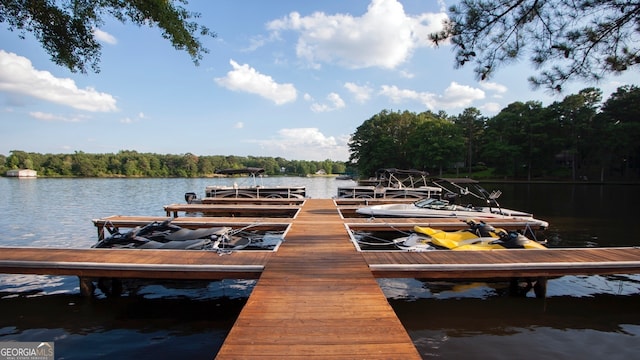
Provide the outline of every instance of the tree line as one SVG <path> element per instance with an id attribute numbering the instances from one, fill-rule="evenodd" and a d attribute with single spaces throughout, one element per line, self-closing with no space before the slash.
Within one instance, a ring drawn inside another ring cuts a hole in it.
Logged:
<path id="1" fill-rule="evenodd" d="M 428 171 L 432 174 L 458 173 L 480 175 L 479 171 L 487 170 L 487 177 L 531 180 L 538 178 L 550 179 L 607 181 L 612 180 L 638 180 L 640 176 L 640 105 L 640 87 L 629 85 L 618 88 L 606 101 L 602 102 L 602 91 L 595 88 L 587 88 L 544 107 L 539 101 L 513 102 L 492 117 L 484 117 L 477 108 L 468 108 L 455 117 L 442 112 L 435 113 L 430 111 L 420 113 L 384 110 L 367 120 L 357 128 L 349 143 L 350 161 L 363 174 L 373 174 L 376 169 L 384 167 L 410 168 Z"/>
<path id="2" fill-rule="evenodd" d="M 323 161 L 288 160 L 279 157 L 227 156 L 199 156 L 189 153 L 181 155 L 142 153 L 129 150 L 125 150 L 109 154 L 90 154 L 78 151 L 72 154 L 42 154 L 17 150 L 12 150 L 9 156 L 0 155 L 0 169 L 4 175 L 8 169 L 26 168 L 38 171 L 38 176 L 57 177 L 200 177 L 213 176 L 216 171 L 224 169 L 238 169 L 246 167 L 259 167 L 264 168 L 267 175 L 302 175 L 313 174 L 321 170 L 328 174 L 337 174 L 346 172 L 346 166 L 344 162 L 334 161 L 328 159 Z"/>

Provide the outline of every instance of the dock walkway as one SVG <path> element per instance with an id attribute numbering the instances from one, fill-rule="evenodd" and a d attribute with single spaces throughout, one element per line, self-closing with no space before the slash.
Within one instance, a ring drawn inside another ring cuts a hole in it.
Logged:
<path id="1" fill-rule="evenodd" d="M 288 233 L 285 244 L 271 257 L 249 299 L 219 352 L 216 359 L 263 358 L 335 358 L 351 359 L 363 357 L 369 359 L 384 358 L 421 359 L 410 338 L 384 296 L 362 255 L 354 251 L 342 220 L 332 200 L 326 199 L 306 203 Z"/>

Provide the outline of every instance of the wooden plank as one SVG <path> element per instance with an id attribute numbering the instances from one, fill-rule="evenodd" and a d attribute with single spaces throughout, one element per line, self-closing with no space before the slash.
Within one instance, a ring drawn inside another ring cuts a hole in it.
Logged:
<path id="1" fill-rule="evenodd" d="M 414 226 L 430 227 L 447 231 L 451 231 L 465 229 L 469 227 L 463 220 L 451 218 L 375 218 L 353 217 L 345 217 L 344 222 L 352 229 L 356 230 L 379 231 L 387 231 L 395 229 L 406 231 L 412 230 Z M 502 228 L 506 230 L 520 230 L 524 229 L 528 226 L 532 229 L 536 230 L 540 228 L 539 225 L 530 224 L 525 221 L 521 221 L 510 219 L 486 219 L 485 222 L 497 228 Z"/>
<path id="2" fill-rule="evenodd" d="M 133 228 L 137 226 L 145 225 L 156 221 L 161 222 L 171 220 L 171 217 L 144 216 L 126 216 L 115 215 L 104 218 L 92 220 L 98 231 L 98 239 L 102 239 L 117 231 L 121 228 Z"/>
<path id="3" fill-rule="evenodd" d="M 240 218 L 232 217 L 206 217 L 186 216 L 174 218 L 170 217 L 128 216 L 115 215 L 104 218 L 92 220 L 98 231 L 98 239 L 102 239 L 117 231 L 123 231 L 120 229 L 131 229 L 139 226 L 143 226 L 155 222 L 161 222 L 169 220 L 172 224 L 191 229 L 214 227 L 231 227 L 235 229 L 246 228 L 253 230 L 276 231 L 286 231 L 293 219 L 289 218 L 266 218 L 244 217 Z"/>
<path id="4" fill-rule="evenodd" d="M 336 360 L 343 359 L 347 360 L 360 359 L 416 359 L 414 351 L 407 348 L 405 342 L 397 343 L 388 342 L 384 344 L 376 343 L 378 342 L 347 344 L 327 342 L 310 344 L 302 343 L 289 344 L 285 346 L 280 345 L 276 343 L 252 343 L 251 346 L 238 346 L 234 348 L 235 354 L 218 354 L 218 358 L 249 359 L 272 359 L 295 358 L 332 359 Z M 271 331 L 277 332 L 280 329 L 271 329 Z M 223 345 L 222 351 L 226 350 Z"/>
<path id="5" fill-rule="evenodd" d="M 519 249 L 484 251 L 434 251 L 419 253 L 404 253 L 390 252 L 383 254 L 371 252 L 362 253 L 365 259 L 376 277 L 411 277 L 441 279 L 456 279 L 506 277 L 527 277 L 604 274 L 631 273 L 640 273 L 640 248 L 592 248 L 570 249 L 526 250 Z"/>
<path id="6" fill-rule="evenodd" d="M 362 206 L 366 206 L 386 204 L 401 204 L 414 203 L 419 199 L 413 198 L 338 198 L 333 200 L 338 207 L 347 206 L 351 206 L 355 205 Z"/>
<path id="7" fill-rule="evenodd" d="M 201 199 L 201 204 L 224 204 L 228 205 L 233 204 L 238 204 L 273 205 L 296 205 L 301 206 L 307 199 L 289 198 L 217 198 L 208 197 Z"/>
<path id="8" fill-rule="evenodd" d="M 267 251 L 253 251 L 235 252 L 230 255 L 222 256 L 212 251 L 184 250 L 119 249 L 73 249 L 0 247 L 0 272 L 11 273 L 54 275 L 71 275 L 83 277 L 153 278 L 158 279 L 216 279 L 239 278 L 258 278 L 272 253 Z"/>
<path id="9" fill-rule="evenodd" d="M 294 217 L 300 208 L 300 206 L 294 205 L 239 205 L 217 204 L 173 204 L 164 206 L 167 216 L 177 217 L 179 212 L 211 214 L 229 214 L 232 216 L 255 216 L 255 214 L 268 214 L 271 216 L 278 216 Z"/>
<path id="10" fill-rule="evenodd" d="M 244 217 L 240 218 L 234 217 L 217 217 L 183 216 L 175 218 L 171 217 L 151 217 L 129 216 L 115 215 L 109 217 L 92 220 L 95 226 L 99 227 L 107 225 L 112 225 L 116 227 L 127 228 L 132 228 L 138 226 L 143 226 L 155 221 L 161 222 L 166 220 L 170 220 L 174 224 L 184 227 L 191 228 L 198 228 L 220 226 L 243 227 L 251 225 L 273 225 L 277 227 L 287 226 L 294 220 L 290 218 L 256 217 Z"/>

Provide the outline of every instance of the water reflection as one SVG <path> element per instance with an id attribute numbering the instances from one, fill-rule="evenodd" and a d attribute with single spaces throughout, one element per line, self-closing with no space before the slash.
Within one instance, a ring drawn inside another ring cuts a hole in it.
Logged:
<path id="1" fill-rule="evenodd" d="M 527 210 L 534 213 L 536 217 L 550 221 L 550 226 L 546 233 L 550 241 L 550 245 L 554 247 L 576 247 L 635 246 L 640 244 L 637 236 L 630 236 L 629 230 L 631 225 L 636 222 L 637 207 L 640 200 L 640 185 L 621 185 L 542 183 L 531 184 L 521 183 L 482 183 L 488 190 L 495 189 L 500 189 L 504 192 L 500 199 L 500 204 L 506 207 Z"/>
<path id="2" fill-rule="evenodd" d="M 214 357 L 247 300 L 255 284 L 255 280 L 189 281 L 124 280 L 124 295 L 119 297 L 108 297 L 98 292 L 91 298 L 81 296 L 76 292 L 52 293 L 56 282 L 62 285 L 78 279 L 71 277 L 59 277 L 7 275 L 0 284 L 0 341 L 55 341 L 57 355 L 64 359 L 109 358 L 171 358 L 210 359 Z"/>
<path id="3" fill-rule="evenodd" d="M 465 298 L 442 300 L 436 298 L 407 301 L 390 299 L 390 302 L 405 327 L 409 330 L 444 330 L 448 336 L 468 336 L 480 333 L 495 335 L 504 335 L 536 327 L 547 327 L 561 330 L 576 329 L 589 329 L 605 332 L 624 332 L 624 325 L 640 325 L 640 311 L 637 306 L 640 299 L 640 294 L 623 296 L 608 294 L 599 294 L 592 297 L 575 298 L 571 296 L 553 297 L 545 300 L 504 297 L 497 297 L 489 301 L 479 298 Z"/>
<path id="4" fill-rule="evenodd" d="M 598 359 L 605 355 L 610 359 L 626 359 L 635 357 L 640 348 L 637 338 L 640 334 L 640 309 L 637 305 L 640 300 L 640 275 L 617 275 L 613 276 L 566 276 L 548 281 L 549 296 L 545 299 L 514 297 L 508 296 L 508 283 L 433 282 L 410 279 L 379 279 L 380 284 L 403 325 L 408 331 L 414 343 L 424 358 L 435 357 L 461 359 L 491 358 L 546 359 Z"/>
<path id="5" fill-rule="evenodd" d="M 0 327 L 0 339 L 19 341 L 55 341 L 56 355 L 66 359 L 111 358 L 167 358 L 212 359 L 221 346 L 223 340 L 246 302 L 246 298 L 221 297 L 207 300 L 176 298 L 151 299 L 142 297 L 127 297 L 98 299 L 66 294 L 33 297 L 24 296 L 1 299 L 0 314 L 3 323 Z"/>
<path id="6" fill-rule="evenodd" d="M 75 292 L 79 291 L 78 279 L 76 277 L 60 276 L 28 275 L 22 274 L 0 274 L 0 299 L 16 296 L 24 296 L 49 295 L 62 293 Z"/>

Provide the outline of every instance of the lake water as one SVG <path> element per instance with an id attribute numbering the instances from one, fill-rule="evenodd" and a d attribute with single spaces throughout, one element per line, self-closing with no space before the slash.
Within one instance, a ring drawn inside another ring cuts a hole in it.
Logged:
<path id="1" fill-rule="evenodd" d="M 640 276 L 620 274 L 613 276 L 568 276 L 549 280 L 546 299 L 510 297 L 504 283 L 470 283 L 430 282 L 417 279 L 379 279 L 381 287 L 424 358 L 465 359 L 487 358 L 494 359 L 626 359 L 635 358 L 640 351 Z M 0 275 L 0 341 L 55 341 L 56 358 L 67 359 L 109 358 L 128 359 L 166 358 L 211 359 L 215 356 L 255 284 L 253 280 L 229 280 L 214 282 L 133 282 L 128 284 L 130 292 L 120 298 L 108 298 L 98 292 L 94 298 L 80 297 L 77 277 Z M 97 232 L 91 220 L 112 215 L 165 215 L 163 205 L 184 202 L 184 192 L 193 191 L 202 196 L 207 185 L 228 183 L 220 179 L 22 179 L 0 178 L 0 212 L 0 246 L 87 248 L 96 242 Z M 640 246 L 640 238 L 635 227 L 640 201 L 640 186 L 624 185 L 510 184 L 482 184 L 489 190 L 502 189 L 501 204 L 506 207 L 531 211 L 535 216 L 551 222 L 547 232 L 550 247 Z M 336 187 L 355 183 L 327 178 L 274 177 L 264 179 L 264 185 L 305 185 L 311 198 L 330 198 L 336 193 Z"/>

